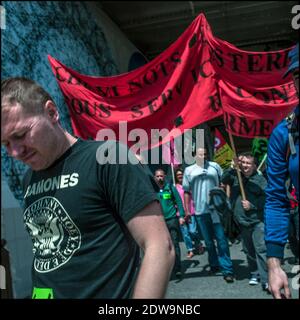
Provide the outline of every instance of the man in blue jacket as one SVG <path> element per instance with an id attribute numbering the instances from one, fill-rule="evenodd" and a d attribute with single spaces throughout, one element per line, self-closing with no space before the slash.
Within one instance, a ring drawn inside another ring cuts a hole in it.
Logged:
<path id="1" fill-rule="evenodd" d="M 289 178 L 296 190 L 296 197 L 299 202 L 299 104 L 291 116 L 291 120 L 283 119 L 273 131 L 270 138 L 268 148 L 268 161 L 267 165 L 268 183 L 266 191 L 265 222 L 265 238 L 267 250 L 268 264 L 268 268 L 269 288 L 274 298 L 290 298 L 291 294 L 288 284 L 288 279 L 286 274 L 281 267 L 281 263 L 284 253 L 284 247 L 287 241 L 288 235 L 290 208 L 290 203 L 287 195 L 286 182 Z M 299 95 L 299 43 L 290 53 L 289 56 L 291 58 L 289 66 L 285 75 L 292 73 L 296 89 Z"/>

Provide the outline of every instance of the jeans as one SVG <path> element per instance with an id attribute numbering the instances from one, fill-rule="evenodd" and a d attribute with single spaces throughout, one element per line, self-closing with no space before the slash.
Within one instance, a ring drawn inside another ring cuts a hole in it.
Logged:
<path id="1" fill-rule="evenodd" d="M 180 228 L 184 242 L 188 251 L 193 251 L 193 244 L 189 231 L 189 224 L 188 224 L 184 223 L 186 224 L 180 225 Z"/>
<path id="2" fill-rule="evenodd" d="M 196 221 L 200 228 L 205 241 L 206 247 L 208 254 L 208 258 L 209 264 L 211 268 L 215 268 L 220 267 L 223 275 L 233 275 L 233 265 L 230 256 L 228 241 L 224 233 L 224 230 L 221 223 L 213 223 L 210 214 L 202 214 L 200 215 L 196 215 Z M 215 237 L 217 244 L 218 254 L 214 242 Z"/>
<path id="3" fill-rule="evenodd" d="M 191 215 L 190 218 L 188 225 L 189 231 L 190 236 L 193 241 L 194 241 L 195 245 L 195 248 L 196 250 L 199 246 L 201 242 L 202 239 L 203 241 L 203 237 L 200 228 L 197 223 L 196 220 L 195 215 Z"/>
<path id="4" fill-rule="evenodd" d="M 268 275 L 266 257 L 266 248 L 264 238 L 264 224 L 261 222 L 249 227 L 241 226 L 241 236 L 243 244 L 243 248 L 245 252 L 247 258 L 249 269 L 250 269 L 251 277 L 260 278 L 261 283 L 268 283 Z"/>

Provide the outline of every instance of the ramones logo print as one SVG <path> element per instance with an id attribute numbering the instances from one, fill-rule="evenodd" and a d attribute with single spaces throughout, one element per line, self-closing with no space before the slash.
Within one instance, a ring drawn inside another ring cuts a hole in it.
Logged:
<path id="1" fill-rule="evenodd" d="M 79 230 L 58 200 L 52 197 L 43 197 L 30 205 L 24 212 L 24 220 L 27 230 L 30 234 L 33 242 L 34 262 L 34 267 L 37 272 L 46 273 L 54 270 L 60 267 L 69 261 L 75 252 L 75 251 L 79 249 L 81 244 L 81 235 Z"/>

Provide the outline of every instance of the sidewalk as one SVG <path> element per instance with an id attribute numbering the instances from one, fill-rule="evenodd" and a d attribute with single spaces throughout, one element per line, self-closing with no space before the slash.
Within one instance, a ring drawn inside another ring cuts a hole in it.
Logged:
<path id="1" fill-rule="evenodd" d="M 231 257 L 233 261 L 235 275 L 235 279 L 234 283 L 226 283 L 221 275 L 219 276 L 210 275 L 208 262 L 207 251 L 202 255 L 196 255 L 191 259 L 186 258 L 187 252 L 184 243 L 180 242 L 181 249 L 183 277 L 180 280 L 176 279 L 170 281 L 167 293 L 166 298 L 170 298 L 217 299 L 272 299 L 272 296 L 263 291 L 260 284 L 251 287 L 248 283 L 248 273 L 245 254 L 242 251 L 242 247 L 241 243 L 237 244 L 231 244 L 230 249 Z M 291 264 L 293 256 L 290 250 L 286 249 L 285 254 L 284 265 L 283 267 L 289 277 L 290 287 L 292 291 L 292 299 L 299 299 L 299 290 L 293 289 L 291 285 L 293 276 L 295 277 L 295 269 L 298 267 Z M 297 283 L 294 278 L 293 283 Z"/>

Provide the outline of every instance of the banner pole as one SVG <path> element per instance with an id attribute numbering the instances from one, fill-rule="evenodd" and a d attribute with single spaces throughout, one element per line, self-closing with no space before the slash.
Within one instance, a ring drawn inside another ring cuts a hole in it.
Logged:
<path id="1" fill-rule="evenodd" d="M 259 171 L 262 166 L 264 163 L 267 157 L 267 153 L 266 152 L 262 160 L 257 169 Z"/>
<path id="2" fill-rule="evenodd" d="M 171 161 L 171 169 L 172 173 L 173 185 L 175 186 L 176 185 L 175 178 L 174 169 L 174 165 Z"/>
<path id="3" fill-rule="evenodd" d="M 243 184 L 240 170 L 238 169 L 240 168 L 236 168 L 238 179 L 239 184 L 240 186 L 242 198 L 242 200 L 246 200 L 246 198 Z M 231 145 L 233 151 L 233 155 L 236 160 L 237 158 L 237 156 L 236 151 L 232 134 L 229 132 L 228 132 Z"/>

